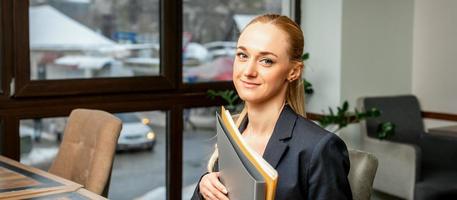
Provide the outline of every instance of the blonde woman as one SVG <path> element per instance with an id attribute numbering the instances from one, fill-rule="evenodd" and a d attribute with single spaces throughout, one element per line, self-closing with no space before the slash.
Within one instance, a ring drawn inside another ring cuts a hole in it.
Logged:
<path id="1" fill-rule="evenodd" d="M 351 189 L 347 177 L 350 166 L 347 148 L 342 140 L 332 133 L 328 132 L 305 118 L 304 99 L 304 90 L 301 77 L 303 66 L 301 59 L 304 41 L 302 32 L 299 26 L 288 17 L 274 14 L 264 14 L 253 19 L 242 32 L 237 43 L 237 50 L 233 68 L 233 82 L 240 98 L 244 100 L 245 106 L 238 118 L 237 123 L 244 139 L 250 146 L 254 150 L 278 171 L 279 176 L 275 200 L 295 200 L 299 199 L 320 200 L 352 199 Z M 217 167 L 217 149 L 208 163 L 208 173 L 203 175 L 191 199 L 228 200 L 228 192 L 219 179 L 219 173 Z"/>

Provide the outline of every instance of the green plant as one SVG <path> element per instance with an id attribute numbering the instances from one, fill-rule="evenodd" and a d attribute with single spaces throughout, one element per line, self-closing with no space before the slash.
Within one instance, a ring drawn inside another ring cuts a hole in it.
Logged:
<path id="1" fill-rule="evenodd" d="M 329 106 L 329 114 L 322 117 L 318 120 L 321 126 L 325 128 L 335 124 L 338 127 L 332 132 L 337 132 L 351 123 L 357 123 L 363 120 L 369 118 L 378 117 L 382 114 L 378 109 L 374 108 L 370 110 L 363 112 L 359 112 L 356 108 L 353 113 L 348 112 L 349 106 L 348 102 L 346 100 L 341 107 L 337 107 L 337 114 Z M 380 139 L 385 139 L 390 137 L 394 135 L 395 127 L 394 123 L 388 122 L 380 123 L 377 129 L 377 137 Z M 313 94 L 314 91 L 311 83 L 304 78 L 305 94 Z M 302 61 L 304 62 L 310 58 L 310 54 L 307 52 L 301 56 Z"/>
<path id="2" fill-rule="evenodd" d="M 304 86 L 305 94 L 310 95 L 314 93 L 314 91 L 311 83 L 304 78 L 303 77 L 303 82 Z M 310 58 L 310 54 L 308 52 L 304 53 L 301 57 L 303 63 L 304 62 Z"/>
<path id="3" fill-rule="evenodd" d="M 310 95 L 314 93 L 314 91 L 311 83 L 309 82 L 305 79 L 303 79 L 304 88 L 305 92 L 305 94 Z"/>
<path id="4" fill-rule="evenodd" d="M 386 139 L 393 136 L 395 133 L 395 124 L 394 124 L 391 122 L 382 122 L 384 123 L 380 123 L 377 128 L 377 137 L 382 140 L 382 139 Z"/>
<path id="5" fill-rule="evenodd" d="M 237 94 L 234 90 L 227 90 L 221 91 L 209 90 L 208 89 L 207 94 L 210 98 L 214 100 L 216 96 L 217 97 L 220 97 L 227 102 L 226 107 L 227 109 L 232 110 L 236 108 L 237 101 L 239 98 Z"/>
<path id="6" fill-rule="evenodd" d="M 337 112 L 335 113 L 332 108 L 329 107 L 329 114 L 325 115 L 318 120 L 320 125 L 325 128 L 326 128 L 332 125 L 336 125 L 336 129 L 331 131 L 336 132 L 347 126 L 349 124 L 353 123 L 357 123 L 368 118 L 378 118 L 381 114 L 380 110 L 376 108 L 373 108 L 364 112 L 361 112 L 354 108 L 354 112 L 348 112 L 349 106 L 348 101 L 344 101 L 343 105 L 337 108 Z M 377 130 L 377 137 L 380 139 L 385 139 L 390 137 L 395 134 L 395 125 L 390 122 L 383 122 L 378 125 Z"/>
<path id="7" fill-rule="evenodd" d="M 304 61 L 305 61 L 309 59 L 310 55 L 308 52 L 305 52 L 302 56 L 301 58 L 303 62 Z"/>

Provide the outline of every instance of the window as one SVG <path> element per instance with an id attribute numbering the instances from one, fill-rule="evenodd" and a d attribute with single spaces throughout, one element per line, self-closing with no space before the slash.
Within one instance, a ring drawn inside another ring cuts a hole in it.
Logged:
<path id="1" fill-rule="evenodd" d="M 104 0 L 92 1 L 88 0 L 68 1 L 46 0 L 30 0 L 29 15 L 30 71 L 30 79 L 35 80 L 68 79 L 87 79 L 101 77 L 157 76 L 160 72 L 160 61 L 159 4 L 158 0 L 138 1 L 114 1 Z"/>
<path id="2" fill-rule="evenodd" d="M 154 111 L 152 112 L 141 112 L 116 114 L 123 122 L 123 129 L 118 141 L 118 150 L 121 151 L 117 153 L 114 161 L 109 194 L 109 198 L 114 200 L 133 199 L 166 199 L 166 149 L 167 144 L 166 139 L 166 112 Z"/>
<path id="3" fill-rule="evenodd" d="M 159 4 L 159 0 L 118 0 L 114 1 L 104 0 L 67 0 L 63 1 L 53 0 L 42 0 L 12 1 L 8 0 L 12 5 L 14 11 L 10 15 L 14 25 L 11 30 L 15 35 L 14 45 L 20 47 L 12 50 L 17 59 L 14 65 L 12 96 L 18 97 L 43 96 L 57 96 L 81 94 L 132 92 L 168 90 L 176 88 L 178 84 L 176 74 L 179 69 L 181 59 L 171 59 L 175 56 L 180 58 L 180 32 L 173 31 L 179 26 L 175 21 L 179 7 L 177 2 L 165 1 Z"/>
<path id="4" fill-rule="evenodd" d="M 220 107 L 208 107 L 204 108 L 199 108 L 185 109 L 183 112 L 184 125 L 183 136 L 183 178 L 182 199 L 190 199 L 199 180 L 202 174 L 207 171 L 206 168 L 207 163 L 214 149 L 214 145 L 216 144 L 216 128 L 215 111 Z"/>

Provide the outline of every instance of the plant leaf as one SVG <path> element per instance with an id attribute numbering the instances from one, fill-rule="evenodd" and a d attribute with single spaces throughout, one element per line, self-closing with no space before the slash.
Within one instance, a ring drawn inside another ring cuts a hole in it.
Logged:
<path id="1" fill-rule="evenodd" d="M 308 52 L 307 52 L 303 54 L 301 58 L 303 60 L 301 61 L 305 61 L 309 59 L 310 55 Z"/>

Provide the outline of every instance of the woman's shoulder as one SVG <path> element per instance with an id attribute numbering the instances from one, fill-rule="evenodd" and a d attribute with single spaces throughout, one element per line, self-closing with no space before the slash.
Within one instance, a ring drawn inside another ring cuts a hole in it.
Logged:
<path id="1" fill-rule="evenodd" d="M 298 116 L 293 131 L 293 137 L 297 136 L 299 138 L 308 139 L 306 140 L 312 139 L 314 138 L 319 140 L 327 137 L 331 137 L 333 135 L 337 136 L 336 135 L 321 127 L 318 123 L 306 118 L 302 117 L 303 116 Z"/>
<path id="2" fill-rule="evenodd" d="M 292 140 L 291 142 L 296 143 L 301 146 L 304 150 L 313 151 L 320 151 L 324 148 L 335 145 L 339 146 L 343 145 L 345 149 L 346 147 L 344 143 L 339 136 L 321 127 L 317 123 L 303 117 L 299 116 L 296 121 L 295 126 L 293 131 Z"/>

